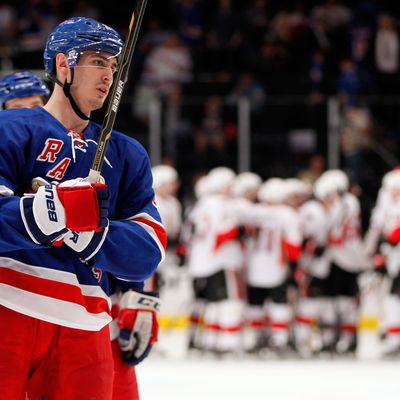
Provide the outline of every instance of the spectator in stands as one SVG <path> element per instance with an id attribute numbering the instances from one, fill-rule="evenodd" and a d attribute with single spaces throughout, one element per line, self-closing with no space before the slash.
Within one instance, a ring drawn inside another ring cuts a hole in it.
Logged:
<path id="1" fill-rule="evenodd" d="M 350 42 L 351 50 L 351 57 L 354 62 L 359 66 L 364 66 L 367 62 L 367 58 L 371 42 L 372 33 L 369 27 L 365 26 L 357 27 L 351 31 L 351 44 Z"/>
<path id="2" fill-rule="evenodd" d="M 96 19 L 96 20 L 100 17 L 99 12 L 99 7 L 94 6 L 93 1 L 87 0 L 77 0 L 75 6 L 74 11 L 70 13 L 73 15 L 80 15 L 91 18 Z"/>
<path id="3" fill-rule="evenodd" d="M 236 133 L 234 126 L 226 121 L 226 116 L 224 113 L 224 106 L 222 98 L 218 96 L 212 95 L 207 98 L 204 107 L 203 113 L 199 123 L 194 133 L 195 159 L 191 162 L 196 165 L 197 170 L 202 170 L 212 168 L 218 165 L 224 164 L 228 164 L 230 155 L 228 150 L 229 138 Z"/>
<path id="4" fill-rule="evenodd" d="M 253 0 L 253 4 L 246 9 L 243 16 L 244 20 L 243 26 L 246 43 L 250 45 L 254 45 L 261 46 L 264 35 L 267 33 L 269 22 L 269 0 Z"/>
<path id="5" fill-rule="evenodd" d="M 232 4 L 232 0 L 218 0 L 218 9 L 214 16 L 211 19 L 211 25 L 207 37 L 207 47 L 214 47 L 226 49 L 227 48 L 236 48 L 241 44 L 242 40 L 240 29 L 241 24 L 239 15 L 236 11 Z"/>
<path id="6" fill-rule="evenodd" d="M 288 82 L 289 64 L 289 56 L 286 47 L 280 42 L 275 40 L 271 37 L 267 36 L 263 44 L 260 48 L 257 55 L 250 62 L 250 66 L 258 76 L 263 77 L 263 82 L 270 92 L 281 94 L 290 92 L 291 88 Z"/>
<path id="7" fill-rule="evenodd" d="M 337 81 L 337 94 L 341 103 L 348 106 L 355 105 L 357 102 L 357 97 L 360 92 L 361 86 L 360 78 L 358 73 L 357 66 L 349 59 L 343 59 L 340 63 L 340 74 Z"/>
<path id="8" fill-rule="evenodd" d="M 179 0 L 178 8 L 177 12 L 178 18 L 178 29 L 180 36 L 184 43 L 190 47 L 197 48 L 201 45 L 204 34 L 204 20 L 202 12 L 196 0 Z"/>
<path id="9" fill-rule="evenodd" d="M 340 130 L 341 149 L 343 157 L 344 168 L 349 171 L 349 174 L 353 181 L 361 183 L 365 172 L 368 170 L 365 159 L 365 149 L 371 146 L 373 123 L 372 117 L 370 112 L 368 109 L 360 107 L 347 107 L 343 109 L 342 120 L 342 124 Z"/>
<path id="10" fill-rule="evenodd" d="M 232 90 L 227 97 L 227 101 L 228 105 L 236 107 L 241 97 L 247 98 L 250 102 L 251 112 L 260 112 L 265 104 L 266 96 L 265 90 L 262 84 L 256 80 L 251 72 L 244 72 L 239 75 L 238 79 Z"/>
<path id="11" fill-rule="evenodd" d="M 180 90 L 184 84 L 189 83 L 192 78 L 192 60 L 188 48 L 184 45 L 176 34 L 170 33 L 166 37 L 163 43 L 151 50 L 144 62 L 144 69 L 141 76 L 135 99 L 135 113 L 138 118 L 147 118 L 148 109 L 148 105 L 151 98 L 158 95 L 166 96 L 173 91 Z"/>
<path id="12" fill-rule="evenodd" d="M 304 1 L 300 0 L 296 0 L 287 13 L 288 22 L 290 31 L 291 31 L 292 37 L 297 38 L 295 37 L 302 36 L 308 24 L 308 20 L 306 14 Z"/>
<path id="13" fill-rule="evenodd" d="M 148 20 L 144 30 L 140 36 L 139 41 L 139 48 L 142 53 L 147 54 L 155 48 L 162 45 L 169 33 L 162 29 L 161 22 L 159 18 L 155 16 L 150 16 Z"/>
<path id="14" fill-rule="evenodd" d="M 316 50 L 313 54 L 311 58 L 311 62 L 309 72 L 309 76 L 311 87 L 311 91 L 323 92 L 324 90 L 323 85 L 324 87 L 324 80 L 326 79 L 325 74 L 326 74 L 325 57 L 324 53 L 320 50 Z"/>
<path id="15" fill-rule="evenodd" d="M 9 53 L 11 49 L 10 47 L 13 45 L 16 38 L 17 30 L 17 16 L 15 8 L 11 6 L 7 0 L 0 0 L 0 43 L 1 53 L 3 56 L 6 50 Z"/>
<path id="16" fill-rule="evenodd" d="M 346 6 L 339 0 L 327 0 L 321 4 L 317 4 L 311 11 L 311 19 L 315 21 L 317 19 L 323 18 L 326 22 L 329 30 L 334 30 L 350 23 L 352 15 L 350 9 Z"/>
<path id="17" fill-rule="evenodd" d="M 316 180 L 320 177 L 325 170 L 326 166 L 325 158 L 319 154 L 313 154 L 310 158 L 308 162 L 308 166 L 306 169 L 300 170 L 298 174 L 297 173 L 297 178 L 304 182 L 308 183 L 313 185 Z"/>
<path id="18" fill-rule="evenodd" d="M 180 89 L 176 88 L 167 95 L 165 100 L 164 119 L 164 137 L 165 141 L 164 146 L 166 157 L 170 157 L 175 161 L 180 149 L 180 144 L 186 142 L 189 137 L 191 140 L 192 131 L 192 127 L 190 119 L 183 111 L 182 106 L 182 93 Z"/>
<path id="19" fill-rule="evenodd" d="M 374 58 L 377 77 L 378 88 L 381 94 L 399 94 L 398 82 L 400 57 L 400 40 L 396 25 L 396 20 L 391 15 L 383 14 L 379 16 L 378 27 L 373 45 L 374 49 Z"/>
<path id="20" fill-rule="evenodd" d="M 20 47 L 22 47 L 24 51 L 42 51 L 48 35 L 53 27 L 58 23 L 61 18 L 59 14 L 61 6 L 61 2 L 57 0 L 53 2 L 46 2 L 42 0 L 28 0 L 19 17 L 19 33 Z"/>
<path id="21" fill-rule="evenodd" d="M 155 48 L 149 55 L 145 62 L 142 78 L 144 83 L 156 89 L 160 94 L 167 94 L 173 89 L 191 81 L 192 77 L 192 61 L 188 49 L 180 40 L 176 34 L 170 33 L 161 45 Z"/>

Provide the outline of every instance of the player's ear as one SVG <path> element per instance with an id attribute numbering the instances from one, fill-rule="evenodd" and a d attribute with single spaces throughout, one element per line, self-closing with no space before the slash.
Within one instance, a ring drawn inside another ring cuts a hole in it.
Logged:
<path id="1" fill-rule="evenodd" d="M 55 58 L 56 71 L 57 77 L 61 82 L 63 82 L 67 79 L 69 82 L 69 76 L 70 70 L 67 59 L 66 55 L 62 53 L 58 53 Z"/>

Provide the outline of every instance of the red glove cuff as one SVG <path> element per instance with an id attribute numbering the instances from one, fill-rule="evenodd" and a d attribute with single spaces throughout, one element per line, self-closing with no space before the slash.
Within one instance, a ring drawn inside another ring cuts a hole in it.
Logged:
<path id="1" fill-rule="evenodd" d="M 57 192 L 60 200 L 64 207 L 66 216 L 66 224 L 67 228 L 74 232 L 82 232 L 94 230 L 98 228 L 100 219 L 100 212 L 97 193 L 95 189 L 91 186 L 81 186 L 63 187 L 57 186 Z"/>
<path id="2" fill-rule="evenodd" d="M 136 320 L 138 312 L 139 313 L 147 312 L 152 314 L 152 320 L 153 320 L 151 337 L 150 344 L 156 343 L 158 339 L 158 334 L 159 328 L 157 319 L 156 312 L 152 310 L 134 309 L 124 309 L 120 311 L 118 318 L 118 328 L 123 329 L 132 330 Z"/>

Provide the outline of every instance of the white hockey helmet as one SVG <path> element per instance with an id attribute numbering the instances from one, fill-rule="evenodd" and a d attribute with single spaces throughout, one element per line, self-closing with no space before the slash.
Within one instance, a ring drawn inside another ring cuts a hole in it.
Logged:
<path id="1" fill-rule="evenodd" d="M 207 187 L 210 193 L 219 193 L 229 189 L 231 186 L 236 176 L 233 170 L 227 167 L 217 167 L 211 170 L 210 170 L 207 176 Z"/>
<path id="2" fill-rule="evenodd" d="M 233 183 L 232 191 L 234 196 L 238 197 L 243 196 L 247 193 L 251 191 L 258 191 L 262 183 L 262 180 L 260 176 L 252 172 L 245 172 L 238 174 Z"/>
<path id="3" fill-rule="evenodd" d="M 197 200 L 207 195 L 210 192 L 208 186 L 208 175 L 204 175 L 199 177 L 196 181 L 194 185 L 194 194 Z"/>
<path id="4" fill-rule="evenodd" d="M 175 183 L 179 180 L 177 171 L 172 167 L 168 165 L 157 165 L 152 168 L 153 182 L 153 187 L 155 191 L 157 191 L 167 186 Z"/>
<path id="5" fill-rule="evenodd" d="M 314 195 L 319 199 L 327 198 L 326 197 L 335 193 L 343 193 L 349 190 L 349 180 L 347 176 L 343 171 L 339 170 L 328 170 L 321 175 L 316 181 L 314 185 Z"/>
<path id="6" fill-rule="evenodd" d="M 322 175 L 332 182 L 332 185 L 335 185 L 338 191 L 343 193 L 348 191 L 350 185 L 348 177 L 342 170 L 337 169 L 333 169 L 327 171 Z"/>
<path id="7" fill-rule="evenodd" d="M 396 170 L 394 170 L 390 172 L 392 173 L 387 174 L 384 185 L 385 189 L 392 191 L 396 190 L 396 191 L 400 190 L 400 171 Z"/>
<path id="8" fill-rule="evenodd" d="M 284 180 L 280 178 L 270 178 L 261 185 L 258 194 L 258 199 L 260 202 L 264 202 L 277 203 L 282 202 L 286 199 L 287 195 L 287 189 Z"/>
<path id="9" fill-rule="evenodd" d="M 385 189 L 387 189 L 390 184 L 393 177 L 399 175 L 400 175 L 400 170 L 396 169 L 395 169 L 388 172 L 383 176 L 382 181 L 382 187 Z"/>
<path id="10" fill-rule="evenodd" d="M 312 193 L 312 189 L 310 185 L 302 180 L 297 178 L 287 178 L 289 179 L 285 179 L 285 183 L 288 196 L 292 196 L 296 195 L 307 196 L 311 194 Z"/>

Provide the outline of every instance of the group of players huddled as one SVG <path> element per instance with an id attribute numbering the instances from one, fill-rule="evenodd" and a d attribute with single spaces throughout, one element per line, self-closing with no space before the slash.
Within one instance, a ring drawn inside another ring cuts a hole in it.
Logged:
<path id="1" fill-rule="evenodd" d="M 196 202 L 183 211 L 176 197 L 179 180 L 177 172 L 170 165 L 153 166 L 154 186 L 158 207 L 169 236 L 168 256 L 160 268 L 161 275 L 184 254 L 183 266 L 187 267 L 193 287 L 193 300 L 190 307 L 190 348 L 215 354 L 256 353 L 298 354 L 303 357 L 309 357 L 325 352 L 342 354 L 354 352 L 356 348 L 360 314 L 360 288 L 363 276 L 373 275 L 386 283 L 386 291 L 382 301 L 378 331 L 383 356 L 400 355 L 400 245 L 400 169 L 385 174 L 366 235 L 361 232 L 360 200 L 351 192 L 348 176 L 341 170 L 327 170 L 311 185 L 295 178 L 286 179 L 271 178 L 264 182 L 257 174 L 246 172 L 236 175 L 230 168 L 218 167 L 198 179 L 194 188 Z"/>

